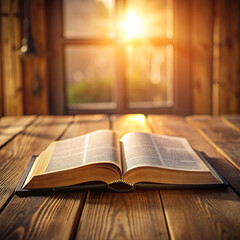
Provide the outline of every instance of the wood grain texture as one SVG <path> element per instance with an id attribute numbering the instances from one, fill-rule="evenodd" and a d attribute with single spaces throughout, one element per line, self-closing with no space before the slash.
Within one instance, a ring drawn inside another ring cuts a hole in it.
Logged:
<path id="1" fill-rule="evenodd" d="M 2 46 L 1 44 L 0 53 L 0 117 L 4 116 L 3 115 L 3 86 L 2 71 L 2 62 L 3 60 L 1 56 L 2 56 Z M 2 18 L 0 18 L 0 38 L 2 42 Z M 2 14 L 1 7 L 1 3 L 0 6 L 0 11 Z"/>
<path id="2" fill-rule="evenodd" d="M 82 192 L 53 194 L 48 196 L 38 197 L 24 197 L 20 198 L 15 195 L 13 198 L 4 210 L 0 216 L 0 240 L 2 235 L 6 239 L 74 239 L 76 229 L 82 210 L 86 194 L 83 190 Z M 61 139 L 78 136 L 98 129 L 109 128 L 109 117 L 103 115 L 93 116 L 87 115 L 89 116 L 75 116 L 73 120 L 61 137 Z M 56 122 L 49 125 L 54 129 L 59 124 Z M 41 136 L 39 136 L 40 140 L 41 142 Z"/>
<path id="3" fill-rule="evenodd" d="M 48 114 L 48 92 L 47 69 L 47 60 L 46 37 L 46 31 L 47 23 L 46 25 L 45 6 L 45 0 L 36 0 L 31 2 L 31 20 L 33 43 L 36 50 L 36 54 L 28 57 L 25 56 L 23 59 L 23 65 L 24 77 L 23 81 L 24 93 L 24 110 L 25 114 Z"/>
<path id="4" fill-rule="evenodd" d="M 235 131 L 240 132 L 240 115 L 233 115 L 231 116 L 226 116 L 222 117 L 222 119 L 225 123 L 226 124 L 230 127 L 234 129 Z"/>
<path id="5" fill-rule="evenodd" d="M 199 132 L 211 145 L 227 159 L 239 170 L 240 170 L 240 133 L 231 128 L 227 125 L 225 123 L 221 117 L 200 117 L 194 116 L 196 117 L 191 117 L 190 116 L 189 121 Z"/>
<path id="6" fill-rule="evenodd" d="M 207 141 L 200 135 L 190 126 L 186 122 L 184 118 L 176 116 L 152 115 L 148 115 L 148 119 L 155 133 L 184 137 L 189 141 L 193 148 L 201 152 L 204 152 L 208 157 L 209 162 L 215 167 L 227 181 L 235 190 L 240 196 L 240 172 L 235 167 L 230 164 L 218 153 L 214 147 L 207 143 Z M 201 118 L 205 118 L 203 115 Z"/>
<path id="7" fill-rule="evenodd" d="M 240 199 L 230 188 L 222 190 L 178 190 L 174 191 L 168 190 L 161 191 L 161 195 L 169 229 L 171 238 L 176 240 L 189 239 L 194 239 L 198 240 L 207 239 L 239 239 L 240 237 L 239 225 L 240 221 L 240 216 L 238 213 L 240 210 Z"/>
<path id="8" fill-rule="evenodd" d="M 240 197 L 230 188 L 223 188 L 225 189 L 185 190 L 163 190 L 160 192 L 171 238 L 174 239 L 237 239 L 240 237 L 240 233 L 238 230 L 240 219 L 239 215 L 233 214 L 240 211 Z M 208 155 L 217 156 L 212 147 L 205 142 L 185 121 L 183 117 L 169 116 L 158 116 L 149 115 L 148 119 L 155 133 L 186 137 L 192 146 L 198 150 L 203 151 Z"/>
<path id="9" fill-rule="evenodd" d="M 0 150 L 0 181 L 1 185 L 0 192 L 0 210 L 5 203 L 13 193 L 25 170 L 30 160 L 32 155 L 37 155 L 53 141 L 57 139 L 61 134 L 71 119 L 71 117 L 44 117 L 40 117 L 29 127 Z"/>
<path id="10" fill-rule="evenodd" d="M 20 41 L 20 29 L 19 8 L 18 0 L 9 1 L 11 0 L 7 0 L 5 1 L 1 1 L 1 12 L 4 14 L 1 14 L 1 45 L 2 53 L 1 51 L 2 63 L 2 72 L 3 94 L 3 108 L 4 115 L 23 115 L 23 104 L 22 81 L 22 75 L 20 59 L 18 53 L 18 49 Z"/>
<path id="11" fill-rule="evenodd" d="M 230 188 L 225 189 L 211 190 L 138 190 L 134 192 L 121 194 L 104 191 L 90 191 L 85 199 L 85 192 L 53 194 L 43 197 L 20 197 L 14 196 L 1 213 L 0 218 L 0 239 L 121 239 L 168 239 L 170 234 L 170 239 L 236 239 L 240 238 L 238 229 L 239 223 L 240 198 Z M 70 124 L 71 117 L 40 117 L 29 127 L 0 150 L 0 180 L 1 186 L 4 181 L 22 170 L 13 168 L 12 174 L 2 178 L 3 168 L 9 170 L 11 165 L 17 165 L 19 169 L 26 163 L 21 157 L 31 151 L 35 154 L 54 138 L 61 136 L 62 139 L 72 137 L 102 128 L 109 128 L 110 124 L 107 116 L 103 115 L 85 116 L 80 115 L 73 118 Z M 156 132 L 166 134 L 183 136 L 187 137 L 191 144 L 199 150 L 205 151 L 208 155 L 214 157 L 219 156 L 215 151 L 195 130 L 190 127 L 182 117 L 168 116 L 149 116 L 150 127 L 148 125 L 146 119 L 143 115 L 129 116 L 113 116 L 111 127 L 118 132 L 119 136 L 129 131 L 151 131 L 151 127 Z M 222 160 L 215 160 L 219 165 Z M 169 226 L 166 226 L 165 217 Z M 136 129 L 134 127 L 137 120 Z M 5 156 L 4 161 L 1 156 Z"/>
<path id="12" fill-rule="evenodd" d="M 157 190 L 145 190 L 143 191 L 137 190 L 130 193 L 118 193 L 91 191 L 87 198 L 82 216 L 80 222 L 77 234 L 75 239 L 168 239 L 168 232 L 167 234 L 161 203 Z"/>
<path id="13" fill-rule="evenodd" d="M 69 239 L 71 231 L 78 222 L 75 222 L 76 218 L 79 214 L 79 208 L 83 203 L 84 192 L 79 192 L 77 193 L 61 193 L 52 195 L 45 197 L 22 197 L 20 198 L 15 195 L 0 216 L 0 239 L 13 239 L 11 240 L 24 239 Z"/>
<path id="14" fill-rule="evenodd" d="M 240 2 L 233 0 L 224 0 L 222 5 L 221 16 L 221 20 L 222 22 L 220 30 L 220 37 L 221 35 L 220 44 L 220 74 L 220 114 L 235 114 L 240 113 L 240 78 L 239 80 L 240 66 L 239 62 L 240 60 Z"/>
<path id="15" fill-rule="evenodd" d="M 137 191 L 130 193 L 123 193 L 123 194 L 108 192 L 91 192 L 87 197 L 85 205 L 75 239 L 155 239 L 168 239 L 168 234 L 163 212 L 160 198 L 157 190 L 150 190 L 148 191 Z M 114 116 L 111 118 L 112 124 L 112 129 L 118 133 L 119 137 L 128 132 L 137 131 L 149 132 L 151 130 L 147 124 L 146 119 L 144 115 L 136 115 Z"/>
<path id="16" fill-rule="evenodd" d="M 25 129 L 25 127 L 34 121 L 35 117 L 33 116 L 23 116 L 19 117 L 2 117 L 0 120 L 0 148 L 6 143 L 16 136 L 18 134 Z"/>
<path id="17" fill-rule="evenodd" d="M 214 10 L 213 29 L 213 60 L 212 67 L 213 65 L 213 70 L 212 83 L 213 81 L 212 88 L 212 114 L 215 115 L 219 115 L 219 91 L 220 73 L 220 69 L 219 71 L 220 63 L 220 18 L 219 14 L 220 10 L 220 1 L 214 1 Z"/>
<path id="18" fill-rule="evenodd" d="M 47 39 L 49 55 L 48 60 L 48 66 L 49 72 L 48 70 L 49 94 L 49 106 L 51 114 L 66 114 L 65 89 L 64 77 L 62 73 L 63 67 L 62 44 L 61 40 L 62 32 L 62 24 L 58 24 L 62 22 L 62 12 L 61 8 L 62 0 L 56 0 L 54 1 L 45 1 L 46 7 L 46 15 L 48 24 L 47 29 L 47 34 L 48 38 Z"/>
<path id="19" fill-rule="evenodd" d="M 192 26 L 191 24 L 192 31 L 191 33 L 192 39 L 192 89 L 191 93 L 192 93 L 193 104 L 192 105 L 192 114 L 211 114 L 212 112 L 211 106 L 212 98 L 212 46 L 213 24 L 213 0 L 193 0 L 192 3 Z"/>
<path id="20" fill-rule="evenodd" d="M 88 133 L 96 130 L 103 129 L 109 129 L 110 127 L 110 123 L 109 116 L 101 114 L 96 114 L 94 115 L 76 115 L 73 120 L 73 122 L 70 127 L 68 131 L 65 132 L 61 139 L 64 139 Z"/>
<path id="21" fill-rule="evenodd" d="M 173 112 L 176 114 L 187 115 L 191 113 L 191 53 L 191 22 L 192 24 L 191 15 L 191 0 L 183 0 L 181 1 L 174 1 L 173 4 L 174 18 L 173 16 L 174 22 L 174 42 L 176 43 L 176 47 L 174 49 L 174 75 L 173 92 L 174 108 L 175 108 Z"/>
<path id="22" fill-rule="evenodd" d="M 217 20 L 216 23 L 216 29 L 217 29 L 215 38 L 216 50 L 216 55 L 213 60 L 218 62 L 215 65 L 217 68 L 218 73 L 216 73 L 217 78 L 214 79 L 214 92 L 215 100 L 214 113 L 219 115 L 224 114 L 235 114 L 239 113 L 240 109 L 240 86 L 239 75 L 240 67 L 239 63 L 240 55 L 240 14 L 239 16 L 240 8 L 240 2 L 233 0 L 220 0 L 215 2 L 215 12 Z"/>

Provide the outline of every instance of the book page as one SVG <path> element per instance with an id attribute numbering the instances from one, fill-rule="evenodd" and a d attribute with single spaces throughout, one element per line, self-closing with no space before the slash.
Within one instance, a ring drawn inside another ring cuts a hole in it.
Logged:
<path id="1" fill-rule="evenodd" d="M 210 171 L 200 158 L 191 147 L 187 140 L 183 138 L 166 136 L 154 134 L 142 133 L 130 133 L 126 135 L 121 139 L 123 143 L 126 165 L 125 163 L 124 173 L 129 170 L 135 167 L 143 167 L 147 166 L 152 167 L 161 167 L 165 168 L 185 170 L 200 171 Z"/>
<path id="2" fill-rule="evenodd" d="M 45 173 L 49 172 L 78 167 L 84 165 L 93 163 L 97 163 L 110 162 L 116 165 L 121 169 L 120 150 L 118 138 L 114 132 L 109 130 L 99 130 L 85 135 L 69 139 L 56 142 L 56 144 L 49 162 L 47 167 Z"/>

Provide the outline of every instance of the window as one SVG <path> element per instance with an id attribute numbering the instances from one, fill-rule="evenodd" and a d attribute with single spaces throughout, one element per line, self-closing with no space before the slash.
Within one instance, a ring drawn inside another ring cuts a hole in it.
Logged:
<path id="1" fill-rule="evenodd" d="M 56 0 L 47 2 L 49 27 L 48 31 L 49 47 L 49 70 L 51 109 L 52 113 L 110 112 L 115 113 L 138 112 L 176 112 L 183 97 L 177 97 L 176 88 L 178 84 L 177 75 L 177 54 L 174 20 L 175 22 L 175 9 L 173 0 Z"/>

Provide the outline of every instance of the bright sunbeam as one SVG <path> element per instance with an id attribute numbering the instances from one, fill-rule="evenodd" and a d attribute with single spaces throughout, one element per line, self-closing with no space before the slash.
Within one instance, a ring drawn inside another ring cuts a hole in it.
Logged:
<path id="1" fill-rule="evenodd" d="M 143 34 L 143 28 L 141 18 L 139 16 L 132 12 L 128 12 L 130 13 L 127 13 L 125 20 L 122 25 L 125 35 L 126 38 L 128 39 L 132 39 L 137 37 L 141 37 Z"/>

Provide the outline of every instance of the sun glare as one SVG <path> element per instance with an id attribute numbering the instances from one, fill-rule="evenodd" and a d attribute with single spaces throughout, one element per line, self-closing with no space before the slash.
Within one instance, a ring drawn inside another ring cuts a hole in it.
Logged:
<path id="1" fill-rule="evenodd" d="M 126 38 L 128 39 L 132 39 L 138 37 L 142 37 L 143 33 L 143 28 L 141 18 L 136 14 L 132 12 L 127 12 L 125 20 L 122 25 L 125 35 Z"/>

